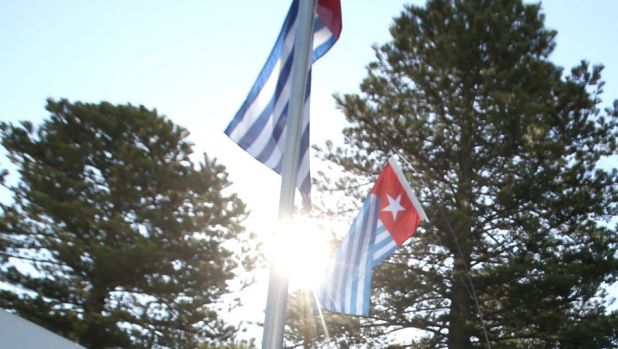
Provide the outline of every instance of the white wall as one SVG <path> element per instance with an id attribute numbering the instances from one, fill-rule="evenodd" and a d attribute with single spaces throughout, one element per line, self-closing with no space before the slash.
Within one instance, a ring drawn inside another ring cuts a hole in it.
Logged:
<path id="1" fill-rule="evenodd" d="M 1 309 L 0 310 L 0 349 L 85 349 L 85 348 L 37 325 L 20 317 Z"/>

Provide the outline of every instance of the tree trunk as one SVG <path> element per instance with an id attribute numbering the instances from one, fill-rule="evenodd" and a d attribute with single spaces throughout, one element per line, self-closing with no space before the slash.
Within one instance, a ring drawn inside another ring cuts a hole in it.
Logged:
<path id="1" fill-rule="evenodd" d="M 449 348 L 458 349 L 466 349 L 471 347 L 470 338 L 473 334 L 473 314 L 471 310 L 472 301 L 470 292 L 468 271 L 471 264 L 472 238 L 472 208 L 471 204 L 474 200 L 472 189 L 473 165 L 473 142 L 472 138 L 474 113 L 470 105 L 466 113 L 462 115 L 460 120 L 461 132 L 461 139 L 458 168 L 458 181 L 455 193 L 456 207 L 456 216 L 445 219 L 454 219 L 455 224 L 446 227 L 453 230 L 448 235 L 453 240 L 450 245 L 454 261 L 452 276 L 452 283 L 450 313 L 451 318 L 448 338 Z M 464 99 L 468 101 L 472 100 L 471 96 L 465 95 Z"/>

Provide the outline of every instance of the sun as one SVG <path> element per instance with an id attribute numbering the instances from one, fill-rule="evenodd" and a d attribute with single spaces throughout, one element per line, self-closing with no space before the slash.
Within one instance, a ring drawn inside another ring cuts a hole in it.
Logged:
<path id="1" fill-rule="evenodd" d="M 267 256 L 276 264 L 279 270 L 288 276 L 290 290 L 306 289 L 315 291 L 325 277 L 330 260 L 329 237 L 327 233 L 315 220 L 305 216 L 296 216 L 291 224 L 281 225 L 280 230 L 267 250 Z"/>

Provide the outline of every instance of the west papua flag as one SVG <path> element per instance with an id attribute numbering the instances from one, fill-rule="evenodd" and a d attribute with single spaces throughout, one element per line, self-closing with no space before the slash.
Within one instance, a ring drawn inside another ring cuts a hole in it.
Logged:
<path id="1" fill-rule="evenodd" d="M 373 268 L 390 256 L 408 239 L 414 235 L 419 224 L 423 221 L 427 221 L 427 216 L 407 181 L 398 163 L 394 158 L 390 158 L 388 163 L 381 173 L 359 213 L 354 220 L 348 233 L 339 246 L 334 262 L 328 272 L 327 277 L 318 291 L 318 306 L 329 311 L 355 315 L 368 315 L 371 290 L 371 280 Z"/>
<path id="2" fill-rule="evenodd" d="M 299 0 L 293 0 L 281 30 L 273 48 L 246 99 L 225 130 L 226 135 L 255 158 L 277 173 L 281 173 L 285 141 L 287 117 L 291 86 L 291 76 L 295 43 L 295 36 L 298 20 Z M 308 77 L 302 119 L 302 129 L 299 152 L 298 171 L 296 186 L 300 191 L 305 205 L 310 202 L 311 183 L 309 149 L 309 100 L 311 84 L 311 64 L 324 55 L 335 43 L 339 37 L 342 29 L 340 0 L 318 0 L 313 28 L 313 44 L 312 57 L 306 70 Z"/>

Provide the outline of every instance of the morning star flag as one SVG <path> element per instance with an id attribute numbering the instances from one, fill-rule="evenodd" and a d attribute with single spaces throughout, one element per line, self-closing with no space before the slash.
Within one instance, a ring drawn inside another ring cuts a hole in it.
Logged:
<path id="1" fill-rule="evenodd" d="M 372 272 L 373 268 L 390 256 L 409 238 L 414 234 L 421 221 L 426 221 L 427 217 L 419 202 L 404 176 L 396 160 L 392 157 L 381 173 L 345 238 L 341 242 L 334 261 L 318 293 L 319 306 L 326 310 L 354 315 L 368 315 Z"/>
<path id="2" fill-rule="evenodd" d="M 282 167 L 285 140 L 288 103 L 290 98 L 291 75 L 295 42 L 295 31 L 299 4 L 299 0 L 294 0 L 291 6 L 275 44 L 263 68 L 245 100 L 225 131 L 229 137 L 259 161 L 280 174 Z M 340 4 L 339 0 L 318 0 L 313 32 L 313 48 L 312 59 L 306 69 L 308 76 L 302 118 L 302 134 L 300 144 L 299 165 L 296 186 L 301 192 L 304 202 L 309 202 L 311 186 L 309 159 L 309 107 L 311 63 L 316 61 L 332 47 L 340 35 L 342 25 Z"/>

